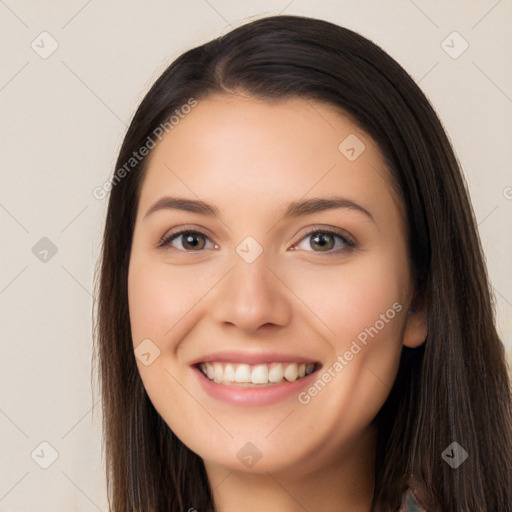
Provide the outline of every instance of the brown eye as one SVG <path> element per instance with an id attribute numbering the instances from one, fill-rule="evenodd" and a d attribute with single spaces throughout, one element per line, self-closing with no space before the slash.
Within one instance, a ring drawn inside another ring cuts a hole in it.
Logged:
<path id="1" fill-rule="evenodd" d="M 355 247 L 355 243 L 343 234 L 334 231 L 316 228 L 317 229 L 308 233 L 297 245 L 299 249 L 301 244 L 306 243 L 306 248 L 301 247 L 306 250 L 309 250 L 307 246 L 313 250 L 309 252 L 322 252 L 331 254 L 335 254 L 349 249 Z"/>
<path id="2" fill-rule="evenodd" d="M 329 234 L 319 234 L 311 238 L 311 247 L 318 247 L 320 251 L 327 251 L 333 248 L 335 244 L 334 237 Z"/>
<path id="3" fill-rule="evenodd" d="M 208 237 L 204 233 L 193 230 L 186 230 L 175 233 L 172 233 L 164 237 L 158 247 L 169 247 L 186 252 L 200 252 L 206 248 Z M 175 241 L 177 245 L 174 244 Z"/>

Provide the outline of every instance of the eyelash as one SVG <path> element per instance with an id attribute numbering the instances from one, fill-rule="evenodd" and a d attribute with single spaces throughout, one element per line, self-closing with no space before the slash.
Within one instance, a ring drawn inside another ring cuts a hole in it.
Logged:
<path id="1" fill-rule="evenodd" d="M 321 254 L 334 255 L 344 252 L 353 248 L 357 245 L 355 242 L 345 235 L 337 231 L 327 228 L 321 228 L 315 227 L 306 233 L 294 246 L 295 246 L 313 234 L 318 234 L 329 235 L 341 239 L 345 247 L 336 250 L 322 251 L 307 251 Z M 205 233 L 196 229 L 184 229 L 177 232 L 172 232 L 163 236 L 158 245 L 159 248 L 169 248 L 172 241 L 185 234 L 191 234 L 204 236 L 204 237 L 209 239 L 209 236 Z M 202 252 L 206 249 L 202 249 L 197 251 L 190 251 L 172 248 L 179 251 L 187 253 L 195 253 Z"/>

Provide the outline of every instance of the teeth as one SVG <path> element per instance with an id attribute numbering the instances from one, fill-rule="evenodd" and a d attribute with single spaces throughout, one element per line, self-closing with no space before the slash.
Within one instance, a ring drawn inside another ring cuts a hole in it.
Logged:
<path id="1" fill-rule="evenodd" d="M 296 380 L 298 376 L 298 366 L 296 363 L 292 363 L 286 367 L 284 374 L 284 376 L 288 381 L 292 382 Z"/>
<path id="2" fill-rule="evenodd" d="M 268 368 L 265 364 L 261 364 L 256 366 L 252 369 L 252 376 L 251 374 L 253 384 L 264 384 L 268 383 Z"/>
<path id="3" fill-rule="evenodd" d="M 315 364 L 283 363 L 257 364 L 258 365 L 223 363 L 217 362 L 205 362 L 200 365 L 201 371 L 211 380 L 217 383 L 235 383 L 247 385 L 270 385 L 286 381 L 291 382 L 304 377 L 312 373 L 315 368 Z"/>
<path id="4" fill-rule="evenodd" d="M 276 383 L 282 381 L 283 377 L 284 377 L 282 364 L 278 364 L 273 366 L 269 373 L 269 381 L 272 383 Z"/>
<path id="5" fill-rule="evenodd" d="M 247 383 L 252 381 L 252 377 L 250 367 L 248 364 L 243 364 L 239 365 L 235 372 L 235 381 L 241 383 Z"/>
<path id="6" fill-rule="evenodd" d="M 234 368 L 232 364 L 228 364 L 225 366 L 224 373 L 224 381 L 230 382 L 234 382 L 235 380 L 235 372 Z"/>
<path id="7" fill-rule="evenodd" d="M 218 383 L 222 382 L 223 381 L 224 373 L 222 366 L 220 363 L 216 363 L 213 365 L 214 375 L 214 381 Z"/>

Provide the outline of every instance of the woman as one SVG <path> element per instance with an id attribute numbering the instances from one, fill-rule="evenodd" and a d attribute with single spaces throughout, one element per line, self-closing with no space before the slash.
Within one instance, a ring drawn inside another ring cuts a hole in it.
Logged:
<path id="1" fill-rule="evenodd" d="M 275 16 L 254 21 L 180 56 L 160 77 L 143 100 L 127 132 L 112 179 L 98 289 L 97 352 L 103 399 L 107 475 L 112 511 L 210 510 L 435 511 L 512 511 L 511 393 L 502 344 L 495 329 L 487 274 L 468 193 L 452 149 L 433 108 L 408 74 L 379 47 L 356 33 L 324 21 L 292 16 Z"/>

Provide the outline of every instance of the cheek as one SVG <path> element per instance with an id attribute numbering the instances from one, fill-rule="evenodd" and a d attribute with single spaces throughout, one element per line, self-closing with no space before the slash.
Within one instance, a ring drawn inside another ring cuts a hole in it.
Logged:
<path id="1" fill-rule="evenodd" d="M 325 400 L 322 406 L 336 411 L 344 403 L 360 420 L 377 412 L 389 393 L 396 375 L 401 352 L 408 282 L 407 266 L 402 264 L 396 253 L 386 256 L 382 253 L 363 255 L 349 265 L 340 265 L 336 268 L 318 267 L 294 281 L 293 288 L 301 298 L 321 321 L 316 324 L 322 326 L 324 345 L 328 347 L 329 359 L 323 371 L 330 373 L 325 378 L 336 382 L 318 403 Z M 360 415 L 355 413 L 361 408 Z"/>
<path id="2" fill-rule="evenodd" d="M 183 369 L 173 364 L 174 357 L 180 340 L 197 321 L 196 312 L 198 302 L 208 289 L 210 285 L 198 276 L 198 272 L 193 266 L 174 268 L 161 262 L 135 253 L 131 259 L 128 278 L 128 288 L 129 310 L 133 346 L 135 348 L 144 341 L 144 347 L 149 347 L 153 359 L 155 352 L 155 346 L 146 344 L 148 339 L 155 344 L 159 351 L 158 355 L 147 365 L 137 358 L 137 367 L 145 388 L 155 408 L 174 431 L 184 436 L 186 431 L 180 418 L 189 417 L 193 408 L 179 383 L 184 381 Z M 199 423 L 205 419 L 199 416 L 197 420 Z"/>
<path id="3" fill-rule="evenodd" d="M 294 282 L 294 290 L 321 320 L 317 325 L 329 326 L 324 329 L 323 346 L 328 348 L 329 357 L 318 378 L 327 384 L 316 382 L 301 396 L 301 403 L 309 404 L 319 415 L 331 410 L 333 437 L 340 435 L 338 419 L 343 416 L 345 424 L 343 432 L 357 432 L 366 426 L 377 413 L 388 396 L 395 378 L 400 358 L 406 305 L 407 275 L 394 257 L 386 258 L 381 255 L 361 258 L 352 265 L 341 265 L 337 268 L 318 267 Z"/>
<path id="4" fill-rule="evenodd" d="M 375 327 L 386 338 L 400 337 L 403 326 L 403 313 L 407 292 L 407 273 L 400 269 L 400 260 L 395 257 L 383 257 L 383 255 L 364 255 L 355 259 L 353 263 L 336 267 L 318 266 L 300 274 L 293 281 L 293 289 L 308 307 L 311 312 L 323 325 L 322 331 L 336 349 L 344 350 L 347 343 L 359 336 L 363 340 L 368 328 Z"/>
<path id="5" fill-rule="evenodd" d="M 208 289 L 207 283 L 198 278 L 197 271 L 191 266 L 173 269 L 168 265 L 153 261 L 134 258 L 130 265 L 128 284 L 129 310 L 133 341 L 135 345 L 144 338 L 157 339 L 159 344 L 173 337 L 169 335 L 169 331 L 175 328 L 182 318 L 192 311 L 194 307 Z"/>

